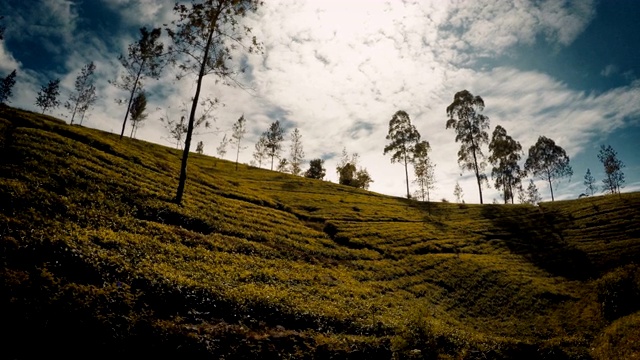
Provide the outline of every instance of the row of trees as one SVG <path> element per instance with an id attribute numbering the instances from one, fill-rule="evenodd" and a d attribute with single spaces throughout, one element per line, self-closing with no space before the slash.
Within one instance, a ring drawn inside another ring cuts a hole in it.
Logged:
<path id="1" fill-rule="evenodd" d="M 474 173 L 478 187 L 480 203 L 483 203 L 483 183 L 489 183 L 485 170 L 488 163 L 492 165 L 491 174 L 496 189 L 501 191 L 501 196 L 506 204 L 510 200 L 513 204 L 516 192 L 521 202 L 537 203 L 539 196 L 532 179 L 526 192 L 522 186 L 522 181 L 528 174 L 548 182 L 552 200 L 554 200 L 554 182 L 565 177 L 570 177 L 574 174 L 566 151 L 551 139 L 541 135 L 535 144 L 529 148 L 524 168 L 520 168 L 520 160 L 524 154 L 521 144 L 512 138 L 502 126 L 496 126 L 490 139 L 487 131 L 490 125 L 488 116 L 481 114 L 485 106 L 484 100 L 466 90 L 462 90 L 454 95 L 453 101 L 446 109 L 447 116 L 446 129 L 452 128 L 456 134 L 455 141 L 462 143 L 458 152 L 458 163 L 462 169 Z M 384 148 L 384 154 L 391 153 L 391 163 L 399 162 L 404 166 L 407 198 L 411 197 L 408 168 L 411 163 L 414 167 L 415 182 L 419 186 L 414 196 L 423 200 L 429 200 L 429 191 L 434 188 L 434 165 L 429 158 L 430 146 L 428 141 L 421 141 L 421 136 L 405 111 L 399 110 L 393 116 L 389 123 L 389 130 L 386 139 L 390 141 Z M 606 178 L 603 180 L 606 190 L 613 193 L 619 191 L 625 177 L 620 170 L 624 166 L 617 158 L 615 151 L 610 147 L 603 146 L 598 157 L 605 167 Z M 453 195 L 457 198 L 461 198 L 462 190 L 458 183 Z M 593 180 L 589 179 L 589 189 L 593 195 Z M 488 145 L 489 157 L 483 151 L 483 145 Z"/>
<path id="2" fill-rule="evenodd" d="M 456 133 L 455 141 L 462 143 L 458 155 L 458 162 L 463 170 L 473 171 L 476 178 L 481 205 L 483 203 L 482 184 L 489 181 L 484 171 L 486 167 L 485 158 L 493 165 L 491 174 L 495 182 L 495 188 L 502 191 L 502 197 L 506 204 L 510 199 L 513 204 L 515 190 L 521 189 L 522 180 L 527 174 L 548 181 L 552 199 L 554 201 L 553 186 L 553 181 L 573 174 L 566 152 L 551 139 L 541 135 L 535 144 L 529 149 L 528 157 L 522 170 L 519 164 L 522 153 L 522 146 L 510 136 L 504 128 L 499 125 L 494 129 L 490 143 L 487 131 L 489 127 L 489 118 L 481 113 L 485 108 L 484 100 L 479 96 L 475 96 L 465 89 L 454 94 L 454 101 L 445 109 L 449 118 L 446 123 L 446 129 L 453 128 Z M 487 143 L 490 155 L 487 159 L 481 147 Z"/>
<path id="3" fill-rule="evenodd" d="M 149 79 L 158 79 L 166 65 L 174 65 L 179 71 L 178 78 L 192 77 L 196 83 L 195 92 L 192 97 L 189 115 L 184 124 L 186 129 L 179 181 L 174 202 L 181 204 L 187 177 L 187 167 L 192 137 L 197 119 L 196 114 L 200 101 L 203 78 L 208 75 L 214 75 L 216 80 L 226 85 L 241 85 L 236 78 L 244 69 L 234 67 L 234 56 L 261 51 L 261 46 L 251 34 L 251 28 L 244 25 L 241 19 L 258 9 L 263 2 L 259 0 L 194 0 L 189 4 L 176 3 L 173 9 L 176 18 L 165 30 L 172 43 L 166 47 L 160 40 L 163 29 L 157 28 L 150 30 L 142 27 L 139 39 L 128 47 L 128 54 L 118 57 L 125 71 L 123 75 L 110 83 L 127 92 L 126 108 L 121 133 L 122 138 L 130 115 L 135 119 L 134 113 L 143 115 L 142 104 L 147 104 L 143 94 L 144 80 Z M 73 119 L 78 115 L 84 116 L 94 97 L 86 94 L 92 83 L 84 82 L 79 78 L 75 83 L 81 85 L 69 99 L 69 108 Z M 36 103 L 44 112 L 60 105 L 58 98 L 60 80 L 56 79 L 49 82 L 38 94 Z M 0 102 L 6 103 L 11 95 L 11 89 L 15 81 L 15 71 L 3 80 L 0 86 Z M 89 66 L 86 71 L 92 74 L 95 67 Z M 136 127 L 134 124 L 131 134 L 135 134 Z"/>

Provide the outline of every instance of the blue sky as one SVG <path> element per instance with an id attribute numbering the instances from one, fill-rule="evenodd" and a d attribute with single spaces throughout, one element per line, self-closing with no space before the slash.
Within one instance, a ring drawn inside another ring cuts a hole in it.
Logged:
<path id="1" fill-rule="evenodd" d="M 574 177 L 560 181 L 553 190 L 559 199 L 575 198 L 585 190 L 581 182 L 588 167 L 600 184 L 604 172 L 596 157 L 600 144 L 611 144 L 625 164 L 626 191 L 640 191 L 640 36 L 640 3 L 633 0 L 599 1 L 584 0 L 496 1 L 492 0 L 430 1 L 327 0 L 269 1 L 258 13 L 244 20 L 264 44 L 265 54 L 238 58 L 250 67 L 244 80 L 250 91 L 215 84 L 215 78 L 205 78 L 205 96 L 216 97 L 225 105 L 216 109 L 214 127 L 195 138 L 205 143 L 205 152 L 212 155 L 225 133 L 230 135 L 231 124 L 244 113 L 250 128 L 240 160 L 249 163 L 257 137 L 275 120 L 300 129 L 307 159 L 325 157 L 328 179 L 336 182 L 335 167 L 343 147 L 360 155 L 361 165 L 367 168 L 374 181 L 370 190 L 397 196 L 404 195 L 404 170 L 382 154 L 389 121 L 397 110 L 406 110 L 422 136 L 431 143 L 436 179 L 435 199 L 452 199 L 456 180 L 463 186 L 465 202 L 479 202 L 474 176 L 459 169 L 454 131 L 445 129 L 446 109 L 456 92 L 465 89 L 484 98 L 492 129 L 501 124 L 527 150 L 542 135 L 552 138 L 570 154 Z M 160 26 L 173 20 L 173 0 L 6 0 L 0 3 L 0 14 L 5 16 L 5 40 L 0 43 L 0 77 L 17 68 L 19 77 L 11 101 L 14 106 L 35 110 L 34 99 L 41 85 L 54 78 L 62 78 L 62 101 L 66 100 L 82 65 L 95 61 L 99 99 L 83 125 L 118 133 L 125 109 L 114 102 L 125 94 L 107 83 L 121 72 L 117 58 L 135 38 L 140 26 Z M 193 95 L 193 79 L 175 80 L 176 71 L 169 68 L 159 81 L 148 81 L 145 87 L 150 100 L 148 122 L 137 132 L 139 138 L 171 146 L 159 117 L 163 116 L 180 117 L 180 106 Z M 498 190 L 484 188 L 485 202 L 500 199 Z M 551 200 L 546 182 L 536 181 L 544 200 Z M 68 118 L 65 109 L 54 109 L 53 115 Z"/>

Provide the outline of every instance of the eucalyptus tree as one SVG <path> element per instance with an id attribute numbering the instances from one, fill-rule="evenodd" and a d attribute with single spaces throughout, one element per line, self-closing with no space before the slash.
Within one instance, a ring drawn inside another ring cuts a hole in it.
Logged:
<path id="1" fill-rule="evenodd" d="M 244 45 L 244 36 L 250 35 L 251 29 L 243 24 L 241 20 L 251 12 L 255 12 L 263 2 L 259 0 L 193 0 L 190 5 L 176 3 L 173 10 L 179 19 L 172 22 L 173 28 L 168 29 L 169 36 L 173 39 L 176 52 L 184 55 L 178 64 L 179 68 L 186 73 L 194 74 L 196 84 L 189 118 L 184 151 L 181 164 L 181 171 L 175 201 L 180 204 L 182 199 L 187 176 L 187 168 L 188 158 L 198 102 L 202 88 L 203 77 L 212 74 L 225 84 L 239 84 L 235 78 L 243 69 L 234 70 L 232 63 L 234 56 L 238 55 L 239 49 L 249 53 L 259 50 L 260 46 L 254 36 L 248 45 Z"/>
<path id="2" fill-rule="evenodd" d="M 457 181 L 456 180 L 456 184 L 454 188 L 454 197 L 456 198 L 456 202 L 459 203 L 464 202 L 463 197 L 464 195 L 463 190 Z"/>
<path id="3" fill-rule="evenodd" d="M 9 99 L 12 95 L 12 89 L 15 84 L 16 80 L 16 70 L 14 70 L 1 81 L 0 82 L 0 104 L 4 104 L 9 102 L 8 98 Z"/>
<path id="4" fill-rule="evenodd" d="M 488 143 L 488 134 L 486 131 L 489 127 L 489 118 L 479 112 L 484 110 L 485 104 L 483 100 L 480 96 L 475 96 L 465 89 L 456 93 L 453 101 L 446 109 L 446 113 L 449 118 L 446 123 L 446 129 L 453 128 L 456 132 L 456 136 L 455 141 L 462 143 L 458 154 L 458 162 L 462 169 L 473 171 L 476 177 L 479 193 L 480 203 L 483 204 L 482 187 L 482 182 L 487 180 L 487 176 L 483 172 L 486 165 L 483 161 L 485 157 L 481 149 L 482 145 Z"/>
<path id="5" fill-rule="evenodd" d="M 267 151 L 266 144 L 267 142 L 266 137 L 263 133 L 259 138 L 255 145 L 254 150 L 253 157 L 256 164 L 257 164 L 261 169 L 263 160 L 266 159 L 267 155 Z"/>
<path id="6" fill-rule="evenodd" d="M 290 153 L 289 158 L 290 170 L 293 175 L 301 175 L 302 171 L 301 165 L 305 156 L 301 139 L 301 135 L 299 129 L 295 128 L 291 135 Z"/>
<path id="7" fill-rule="evenodd" d="M 144 112 L 146 111 L 147 101 L 145 93 L 141 91 L 137 94 L 132 103 L 130 109 L 131 118 L 132 126 L 130 137 L 134 138 L 137 131 L 141 126 L 144 121 L 148 115 Z"/>
<path id="8" fill-rule="evenodd" d="M 232 126 L 232 137 L 236 147 L 236 161 L 235 166 L 236 172 L 238 169 L 239 154 L 241 149 L 241 142 L 247 130 L 246 127 L 246 120 L 243 114 Z"/>
<path id="9" fill-rule="evenodd" d="M 621 169 L 625 167 L 624 163 L 618 159 L 616 151 L 609 145 L 605 146 L 601 144 L 600 150 L 597 156 L 602 163 L 604 167 L 606 177 L 603 180 L 603 190 L 612 194 L 616 193 L 620 193 L 620 190 L 624 183 L 624 174 Z"/>
<path id="10" fill-rule="evenodd" d="M 494 130 L 489 147 L 490 155 L 488 160 L 493 165 L 492 176 L 495 180 L 495 188 L 498 190 L 502 189 L 502 194 L 505 205 L 510 198 L 513 205 L 514 201 L 514 194 L 523 174 L 518 163 L 521 157 L 522 151 L 522 146 L 510 136 L 504 128 L 499 125 Z"/>
<path id="11" fill-rule="evenodd" d="M 284 129 L 280 125 L 279 121 L 274 121 L 276 122 L 272 123 L 267 131 L 262 134 L 265 140 L 265 147 L 267 156 L 271 158 L 271 170 L 273 170 L 274 161 L 275 157 L 279 157 L 282 150 L 282 143 L 284 139 Z"/>
<path id="12" fill-rule="evenodd" d="M 553 185 L 551 181 L 573 175 L 573 170 L 569 164 L 570 160 L 564 149 L 556 144 L 553 140 L 541 135 L 535 144 L 529 150 L 527 159 L 525 163 L 525 171 L 544 180 L 548 181 L 551 193 L 552 201 L 554 201 Z"/>
<path id="13" fill-rule="evenodd" d="M 81 113 L 84 118 L 84 113 L 97 99 L 93 76 L 96 68 L 95 63 L 91 62 L 81 68 L 81 72 L 76 79 L 74 85 L 75 91 L 70 95 L 69 100 L 65 103 L 64 107 L 71 112 L 71 119 L 70 123 L 73 124 L 76 114 Z"/>
<path id="14" fill-rule="evenodd" d="M 161 29 L 156 28 L 149 31 L 145 26 L 140 29 L 140 38 L 135 42 L 128 46 L 128 52 L 126 56 L 121 54 L 118 58 L 125 71 L 120 78 L 109 82 L 113 85 L 129 93 L 120 139 L 123 137 L 131 107 L 134 98 L 143 85 L 143 80 L 146 78 L 159 79 L 162 70 L 169 59 L 164 54 L 164 44 L 160 41 Z M 117 101 L 123 103 L 123 99 Z"/>
<path id="15" fill-rule="evenodd" d="M 47 85 L 43 85 L 37 95 L 35 104 L 42 109 L 43 115 L 47 109 L 52 109 L 57 108 L 60 104 L 58 97 L 60 93 L 59 89 L 60 79 L 50 80 Z"/>
<path id="16" fill-rule="evenodd" d="M 596 189 L 595 182 L 596 182 L 595 178 L 592 175 L 590 169 L 587 169 L 587 172 L 585 173 L 584 180 L 583 184 L 586 186 L 586 193 L 592 196 L 595 193 Z"/>
<path id="17" fill-rule="evenodd" d="M 435 189 L 435 177 L 434 172 L 435 164 L 433 164 L 429 156 L 431 149 L 430 145 L 428 141 L 423 140 L 415 145 L 413 160 L 414 166 L 415 183 L 418 185 L 418 190 L 416 190 L 415 195 L 423 201 L 430 201 L 430 190 Z"/>
<path id="18" fill-rule="evenodd" d="M 231 141 L 231 139 L 228 139 L 226 134 L 224 134 L 222 141 L 216 149 L 217 153 L 220 157 L 222 159 L 223 159 L 227 152 L 227 147 Z"/>
<path id="19" fill-rule="evenodd" d="M 384 147 L 384 154 L 391 153 L 391 163 L 399 162 L 404 165 L 406 181 L 407 198 L 410 198 L 408 171 L 408 164 L 413 161 L 413 154 L 415 149 L 415 145 L 420 141 L 420 134 L 412 123 L 409 116 L 404 110 L 398 110 L 393 116 L 389 123 L 389 130 L 386 139 L 391 141 Z"/>

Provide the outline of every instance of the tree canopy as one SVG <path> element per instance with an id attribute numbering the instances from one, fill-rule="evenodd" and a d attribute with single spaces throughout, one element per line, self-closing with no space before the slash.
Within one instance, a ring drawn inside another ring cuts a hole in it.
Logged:
<path id="1" fill-rule="evenodd" d="M 308 178 L 317 179 L 323 179 L 326 174 L 326 170 L 324 167 L 324 160 L 320 158 L 316 158 L 318 159 L 312 159 L 309 163 L 309 169 L 305 172 L 304 176 Z"/>
<path id="2" fill-rule="evenodd" d="M 553 140 L 541 135 L 535 144 L 529 149 L 528 157 L 525 163 L 525 170 L 533 175 L 542 179 L 548 181 L 552 199 L 554 202 L 553 181 L 564 177 L 569 177 L 573 175 L 573 170 L 569 164 L 570 160 L 563 148 L 555 144 Z"/>
<path id="3" fill-rule="evenodd" d="M 494 130 L 489 147 L 490 155 L 488 160 L 493 165 L 492 176 L 495 180 L 495 188 L 498 190 L 502 189 L 502 196 L 505 203 L 510 199 L 514 203 L 514 192 L 521 180 L 522 172 L 518 163 L 521 157 L 522 147 L 519 142 L 515 141 L 502 126 L 498 125 Z"/>
<path id="4" fill-rule="evenodd" d="M 46 110 L 51 109 L 57 108 L 60 104 L 58 97 L 60 93 L 59 90 L 60 79 L 50 80 L 47 85 L 43 85 L 37 95 L 35 104 L 42 109 L 42 113 L 44 114 Z"/>
<path id="5" fill-rule="evenodd" d="M 385 138 L 391 142 L 384 147 L 384 154 L 391 153 L 391 163 L 398 162 L 403 163 L 405 170 L 407 198 L 410 198 L 408 171 L 408 164 L 412 162 L 416 144 L 420 141 L 420 134 L 412 123 L 409 116 L 404 110 L 398 110 L 393 116 L 389 123 L 389 128 L 387 137 Z"/>
<path id="6" fill-rule="evenodd" d="M 624 183 L 624 174 L 621 169 L 625 167 L 624 163 L 618 159 L 616 151 L 609 145 L 605 146 L 601 145 L 598 155 L 598 159 L 602 162 L 605 172 L 605 177 L 603 180 L 603 190 L 612 194 L 616 193 L 620 193 L 620 190 Z"/>

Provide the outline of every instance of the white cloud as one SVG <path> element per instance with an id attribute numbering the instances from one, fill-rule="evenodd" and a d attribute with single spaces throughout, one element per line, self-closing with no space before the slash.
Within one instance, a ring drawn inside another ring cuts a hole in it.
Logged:
<path id="1" fill-rule="evenodd" d="M 196 137 L 193 142 L 205 141 L 205 153 L 213 155 L 224 133 L 230 134 L 231 124 L 244 114 L 250 128 L 239 160 L 249 163 L 257 137 L 275 120 L 300 129 L 307 159 L 326 157 L 327 178 L 336 182 L 335 166 L 342 148 L 361 154 L 361 164 L 368 169 L 374 180 L 371 191 L 404 196 L 404 172 L 401 165 L 393 164 L 383 152 L 389 119 L 399 109 L 407 111 L 423 137 L 431 143 L 436 170 L 437 189 L 431 198 L 453 200 L 453 190 L 456 180 L 463 186 L 466 202 L 478 202 L 474 175 L 460 170 L 457 163 L 458 144 L 454 142 L 455 132 L 445 129 L 446 109 L 456 92 L 465 89 L 484 98 L 492 129 L 500 123 L 526 150 L 542 135 L 551 137 L 573 157 L 596 137 L 627 125 L 630 118 L 640 119 L 640 84 L 634 84 L 597 94 L 578 91 L 543 73 L 506 67 L 483 70 L 459 67 L 455 64 L 469 64 L 476 56 L 493 56 L 505 53 L 518 44 L 533 44 L 540 35 L 557 46 L 569 45 L 588 24 L 593 16 L 592 1 L 494 2 L 459 1 L 444 4 L 440 1 L 409 3 L 374 1 L 281 1 L 268 2 L 248 23 L 265 46 L 265 56 L 248 56 L 252 91 L 217 85 L 212 77 L 205 78 L 203 96 L 218 97 L 225 106 L 216 111 L 216 131 Z M 66 65 L 68 73 L 62 84 L 70 90 L 80 67 L 90 60 L 96 60 L 100 98 L 84 125 L 119 133 L 125 109 L 113 102 L 123 94 L 104 80 L 114 78 L 118 72 L 117 53 L 123 51 L 137 33 L 113 42 L 120 44 L 120 49 L 111 49 L 100 40 L 94 40 L 88 46 L 70 53 Z M 171 108 L 175 117 L 182 101 L 188 101 L 195 91 L 193 77 L 176 81 L 174 72 L 168 71 L 159 82 L 147 81 L 149 121 L 138 133 L 137 137 L 171 146 L 158 118 Z M 107 2 L 134 27 L 169 21 L 171 7 L 158 0 L 140 2 L 120 0 Z M 573 196 L 574 186 L 562 181 L 557 198 Z M 500 196 L 494 189 L 484 189 L 486 203 Z M 545 199 L 548 191 L 546 184 L 541 181 L 538 186 Z M 25 98 L 33 99 L 36 89 L 33 84 Z M 21 103 L 28 108 L 32 99 Z"/>

